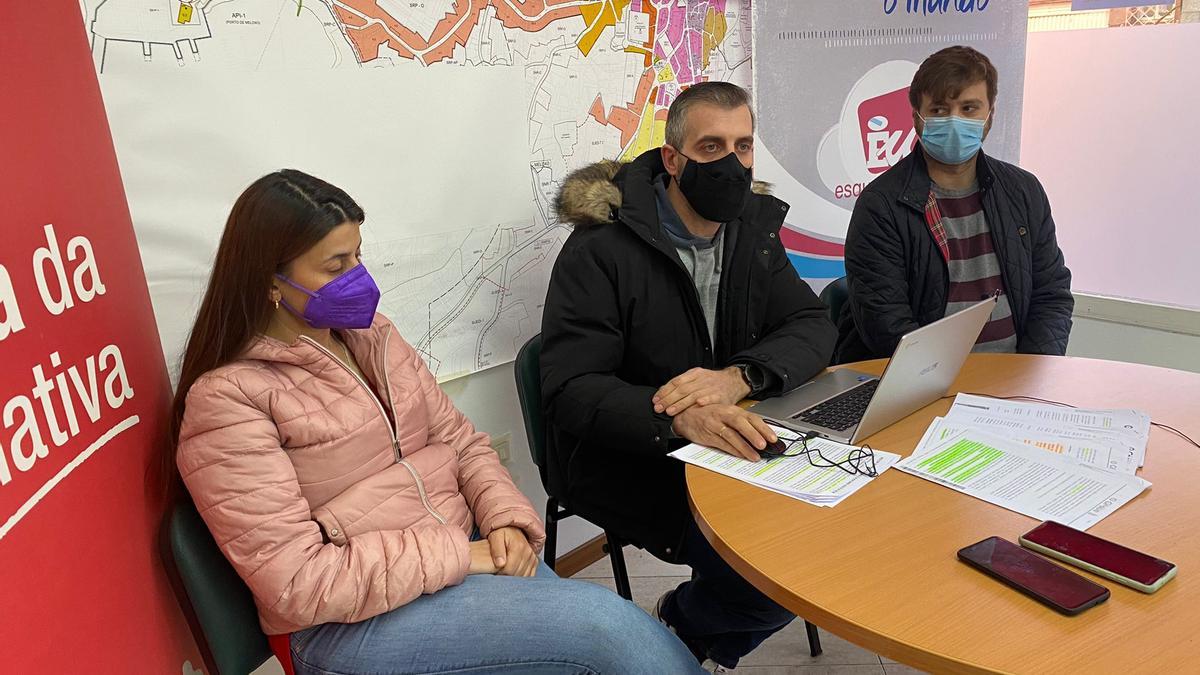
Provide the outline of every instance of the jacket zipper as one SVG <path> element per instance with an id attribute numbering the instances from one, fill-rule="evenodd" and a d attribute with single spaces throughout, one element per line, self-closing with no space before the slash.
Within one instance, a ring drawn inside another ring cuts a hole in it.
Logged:
<path id="1" fill-rule="evenodd" d="M 423 503 L 428 512 L 443 525 L 447 524 L 447 520 L 433 505 L 427 494 L 423 481 L 413 466 L 402 457 L 398 445 L 395 446 L 397 461 L 407 469 L 412 475 Z M 386 362 L 386 356 L 388 352 L 388 347 L 392 331 L 388 330 L 385 336 L 380 364 L 380 369 L 383 374 L 385 392 L 387 396 L 389 406 L 394 410 L 394 405 L 391 396 L 389 374 Z"/>
<path id="2" fill-rule="evenodd" d="M 434 508 L 428 497 L 422 480 L 415 468 L 402 457 L 397 433 L 380 399 L 364 380 L 348 366 L 327 349 L 307 336 L 299 336 L 306 341 L 328 356 L 351 375 L 362 387 L 377 406 L 386 424 L 391 438 L 395 461 L 405 467 L 413 477 L 423 504 L 428 512 L 443 525 L 447 524 L 447 520 Z M 385 389 L 388 394 L 389 404 L 391 403 L 390 386 L 385 360 L 382 365 Z M 386 359 L 387 347 L 390 336 L 390 330 L 385 337 L 383 351 L 384 359 Z"/>

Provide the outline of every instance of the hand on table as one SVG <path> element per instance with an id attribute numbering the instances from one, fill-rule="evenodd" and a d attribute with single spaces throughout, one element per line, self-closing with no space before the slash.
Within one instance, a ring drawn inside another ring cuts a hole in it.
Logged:
<path id="1" fill-rule="evenodd" d="M 777 441 L 777 436 L 760 416 L 729 404 L 690 407 L 675 417 L 673 428 L 678 435 L 692 442 L 717 449 L 731 455 L 753 461 L 759 461 L 760 457 L 757 451 L 766 448 L 767 444 Z"/>

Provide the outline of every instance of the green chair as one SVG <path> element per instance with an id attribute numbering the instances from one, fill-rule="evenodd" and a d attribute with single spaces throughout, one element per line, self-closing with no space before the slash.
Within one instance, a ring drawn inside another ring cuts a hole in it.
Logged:
<path id="1" fill-rule="evenodd" d="M 170 582 L 199 648 L 209 675 L 248 675 L 274 655 L 262 630 L 251 592 L 221 552 L 190 498 L 185 495 L 171 507 L 164 520 L 160 536 L 160 550 Z"/>
<path id="2" fill-rule="evenodd" d="M 819 298 L 827 306 L 829 319 L 837 326 L 841 313 L 849 296 L 849 291 L 846 277 L 841 277 L 828 284 L 820 293 Z"/>
<path id="3" fill-rule="evenodd" d="M 542 406 L 540 364 L 542 337 L 538 335 L 530 339 L 517 354 L 515 365 L 517 392 L 524 420 L 532 458 L 539 469 L 544 487 L 550 491 L 547 477 L 545 439 L 545 423 Z M 560 498 L 550 495 L 547 501 L 546 516 L 547 541 L 545 548 L 545 563 L 553 569 L 555 555 L 557 524 L 559 520 L 574 515 Z M 606 529 L 606 548 L 611 560 L 617 592 L 627 600 L 632 600 L 627 571 L 622 551 L 624 543 Z M 805 620 L 805 627 L 812 657 L 817 657 L 823 652 L 816 626 Z"/>
<path id="4" fill-rule="evenodd" d="M 547 467 L 545 442 L 546 428 L 542 406 L 542 393 L 540 367 L 542 340 L 540 334 L 530 339 L 518 352 L 515 362 L 515 372 L 517 393 L 522 412 L 532 459 L 539 470 L 543 485 L 549 495 L 547 500 L 545 521 L 547 533 L 544 561 L 552 570 L 555 566 L 558 522 L 565 518 L 575 515 L 561 496 L 551 494 L 550 482 L 547 478 Z M 623 553 L 624 542 L 611 531 L 605 530 L 605 549 L 610 558 L 616 589 L 619 595 L 628 600 L 633 600 Z"/>

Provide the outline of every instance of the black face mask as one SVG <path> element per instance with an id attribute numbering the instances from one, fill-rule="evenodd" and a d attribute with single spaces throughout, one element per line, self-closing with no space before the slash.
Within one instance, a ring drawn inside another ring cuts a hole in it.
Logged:
<path id="1" fill-rule="evenodd" d="M 735 153 L 731 152 L 723 158 L 705 163 L 699 163 L 684 155 L 688 161 L 678 179 L 679 188 L 697 214 L 708 220 L 722 223 L 731 221 L 741 214 L 751 194 L 752 170 L 743 166 Z"/>

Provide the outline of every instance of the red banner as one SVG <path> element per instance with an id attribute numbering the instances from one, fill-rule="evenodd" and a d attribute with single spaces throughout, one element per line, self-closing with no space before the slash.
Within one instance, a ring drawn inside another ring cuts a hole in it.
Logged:
<path id="1" fill-rule="evenodd" d="M 169 385 L 139 254 L 77 1 L 0 2 L 0 77 L 5 108 L 0 123 L 0 385 L 0 670 L 6 673 L 181 673 L 186 659 L 198 665 L 200 659 L 162 571 L 155 542 L 162 508 L 147 498 L 145 472 L 156 453 L 168 401 Z"/>

